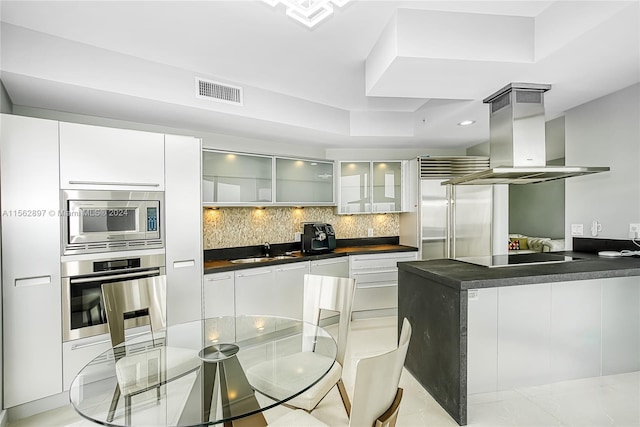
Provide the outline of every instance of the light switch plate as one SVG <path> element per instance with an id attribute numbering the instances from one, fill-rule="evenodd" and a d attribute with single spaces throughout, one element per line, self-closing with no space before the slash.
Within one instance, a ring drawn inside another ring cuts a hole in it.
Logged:
<path id="1" fill-rule="evenodd" d="M 374 236 L 374 232 L 373 228 L 369 228 L 368 231 L 368 237 L 372 237 Z"/>
<path id="2" fill-rule="evenodd" d="M 574 236 L 582 236 L 584 235 L 583 224 L 571 224 L 571 235 Z"/>

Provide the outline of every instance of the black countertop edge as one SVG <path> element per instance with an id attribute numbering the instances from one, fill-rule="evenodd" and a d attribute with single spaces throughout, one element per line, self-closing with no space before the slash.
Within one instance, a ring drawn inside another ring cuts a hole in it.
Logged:
<path id="1" fill-rule="evenodd" d="M 265 256 L 264 244 L 260 245 L 237 247 L 204 250 L 204 261 L 226 260 L 244 258 Z M 341 248 L 357 246 L 386 245 L 399 245 L 399 236 L 390 236 L 386 237 L 357 238 L 345 239 L 336 239 L 336 247 Z M 278 243 L 270 244 L 270 255 L 272 256 L 285 254 L 287 252 L 295 252 L 301 250 L 301 242 L 290 242 L 286 243 Z"/>
<path id="2" fill-rule="evenodd" d="M 246 269 L 264 267 L 276 265 L 308 261 L 312 261 L 343 257 L 351 255 L 359 255 L 400 252 L 416 252 L 419 248 L 403 245 L 376 245 L 358 246 L 342 248 L 338 251 L 318 254 L 303 254 L 299 252 L 292 253 L 293 258 L 267 261 L 258 263 L 237 264 L 225 263 L 222 265 L 210 268 L 204 268 L 204 274 L 211 274 L 230 271 L 237 271 Z M 218 260 L 217 261 L 223 262 L 226 260 Z"/>
<path id="3" fill-rule="evenodd" d="M 488 268 L 450 259 L 443 259 L 400 263 L 398 267 L 401 272 L 406 271 L 426 278 L 430 280 L 455 289 L 462 290 L 497 287 L 570 281 L 640 276 L 640 257 L 602 258 L 589 253 L 570 251 L 560 253 L 580 258 L 578 261 L 563 263 L 536 265 L 524 265 L 511 267 L 493 268 Z"/>

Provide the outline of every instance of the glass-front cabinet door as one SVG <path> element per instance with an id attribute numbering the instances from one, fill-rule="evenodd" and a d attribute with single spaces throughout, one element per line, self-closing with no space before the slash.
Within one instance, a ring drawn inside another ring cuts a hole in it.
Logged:
<path id="1" fill-rule="evenodd" d="M 202 184 L 203 198 L 203 203 L 230 204 L 246 204 L 251 205 L 273 203 L 272 188 L 273 162 L 272 157 L 209 151 L 203 151 L 203 180 Z"/>
<path id="2" fill-rule="evenodd" d="M 341 161 L 340 166 L 338 214 L 381 213 L 402 212 L 404 208 L 403 201 L 403 172 L 406 161 Z"/>
<path id="3" fill-rule="evenodd" d="M 373 185 L 372 192 L 372 213 L 385 212 L 402 212 L 402 162 L 385 162 L 373 161 L 372 166 Z"/>
<path id="4" fill-rule="evenodd" d="M 330 162 L 323 162 L 315 160 L 304 160 L 281 158 L 276 158 L 276 203 L 310 205 L 333 205 L 334 201 L 334 165 Z"/>
<path id="5" fill-rule="evenodd" d="M 339 212 L 343 214 L 364 213 L 371 213 L 371 162 L 341 162 L 340 167 L 340 189 Z"/>

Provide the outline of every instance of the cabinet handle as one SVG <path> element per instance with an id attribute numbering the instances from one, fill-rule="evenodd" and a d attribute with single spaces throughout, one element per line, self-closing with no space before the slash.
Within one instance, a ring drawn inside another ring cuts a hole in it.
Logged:
<path id="1" fill-rule="evenodd" d="M 238 272 L 237 277 L 248 277 L 261 275 L 270 273 L 270 271 L 260 271 L 262 272 L 246 273 L 239 273 Z"/>
<path id="2" fill-rule="evenodd" d="M 311 265 L 315 267 L 318 266 L 326 265 L 330 265 L 342 263 L 346 263 L 348 261 L 342 260 L 336 260 L 338 261 L 327 262 L 319 263 L 321 262 L 312 263 Z"/>
<path id="3" fill-rule="evenodd" d="M 110 338 L 105 340 L 96 341 L 92 342 L 83 344 L 74 344 L 71 346 L 71 350 L 77 350 L 94 346 L 106 343 L 111 343 Z M 127 340 L 128 339 L 144 335 L 148 335 L 148 332 L 138 332 L 140 333 L 128 334 L 126 336 Z"/>
<path id="4" fill-rule="evenodd" d="M 356 288 L 359 289 L 365 289 L 380 288 L 393 287 L 397 287 L 397 282 L 391 282 L 393 283 L 386 282 L 384 283 L 371 283 L 373 284 L 362 283 L 356 284 Z"/>
<path id="5" fill-rule="evenodd" d="M 206 280 L 211 282 L 216 281 L 228 280 L 232 278 L 230 275 L 224 275 L 226 276 L 218 277 L 207 277 Z"/>
<path id="6" fill-rule="evenodd" d="M 306 265 L 301 265 L 303 266 L 298 266 L 290 268 L 277 268 L 276 271 L 278 272 L 287 271 L 291 271 L 303 269 L 306 269 Z"/>
<path id="7" fill-rule="evenodd" d="M 375 270 L 359 272 L 353 272 L 353 275 L 369 274 L 380 273 L 396 273 L 397 271 L 397 269 L 392 269 L 394 270 Z"/>
<path id="8" fill-rule="evenodd" d="M 45 285 L 51 283 L 51 278 L 50 274 L 45 276 L 40 276 L 24 278 L 15 278 L 15 287 L 33 286 L 38 285 Z"/>
<path id="9" fill-rule="evenodd" d="M 195 265 L 195 260 L 191 259 L 193 260 L 174 261 L 173 264 L 173 266 L 175 269 L 182 268 L 194 267 Z"/>
<path id="10" fill-rule="evenodd" d="M 157 183 L 147 183 L 125 182 L 113 182 L 91 181 L 69 181 L 69 184 L 74 185 L 91 185 L 114 186 L 128 186 L 151 187 L 158 187 L 161 185 Z"/>

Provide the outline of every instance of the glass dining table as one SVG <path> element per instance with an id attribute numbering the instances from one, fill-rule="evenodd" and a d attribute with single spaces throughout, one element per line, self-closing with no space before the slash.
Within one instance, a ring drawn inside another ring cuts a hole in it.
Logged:
<path id="1" fill-rule="evenodd" d="M 337 349 L 335 341 L 327 331 L 320 327 L 294 319 L 266 316 L 240 316 L 212 318 L 169 326 L 159 334 L 144 334 L 102 353 L 83 368 L 76 376 L 69 391 L 70 401 L 77 412 L 84 417 L 99 424 L 110 426 L 199 426 L 217 424 L 258 426 L 267 424 L 262 412 L 286 402 L 310 388 L 328 372 L 334 363 Z M 298 366 L 294 363 L 275 363 L 285 357 L 294 361 L 299 359 L 290 356 L 308 350 L 320 356 L 314 366 Z M 276 378 L 277 384 L 267 384 L 257 375 L 247 375 L 253 371 L 278 370 L 269 373 L 269 378 Z"/>

